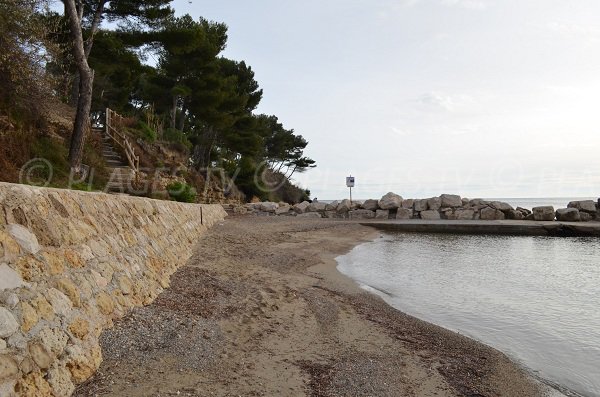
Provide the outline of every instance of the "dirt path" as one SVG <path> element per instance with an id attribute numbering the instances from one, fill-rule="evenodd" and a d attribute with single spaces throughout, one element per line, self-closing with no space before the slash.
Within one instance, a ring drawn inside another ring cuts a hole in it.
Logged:
<path id="1" fill-rule="evenodd" d="M 172 285 L 150 306 L 136 310 L 102 335 L 104 361 L 96 376 L 77 390 L 76 396 L 362 396 L 536 396 L 540 392 L 506 357 L 494 350 L 455 334 L 398 312 L 376 297 L 366 293 L 336 271 L 334 257 L 347 251 L 358 242 L 378 236 L 371 228 L 338 221 L 246 217 L 231 219 L 216 227 L 201 241 L 193 258 L 172 277 Z"/>

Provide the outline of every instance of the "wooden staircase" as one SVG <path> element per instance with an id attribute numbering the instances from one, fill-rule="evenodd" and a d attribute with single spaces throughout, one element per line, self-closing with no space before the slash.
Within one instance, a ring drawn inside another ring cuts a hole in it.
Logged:
<path id="1" fill-rule="evenodd" d="M 106 162 L 109 173 L 109 181 L 105 187 L 104 191 L 108 193 L 127 193 L 131 190 L 133 182 L 135 178 L 135 171 L 129 166 L 128 161 L 124 160 L 122 155 L 115 149 L 113 139 L 106 132 L 105 128 L 99 128 L 93 127 L 92 132 L 101 136 L 102 138 L 102 154 Z"/>

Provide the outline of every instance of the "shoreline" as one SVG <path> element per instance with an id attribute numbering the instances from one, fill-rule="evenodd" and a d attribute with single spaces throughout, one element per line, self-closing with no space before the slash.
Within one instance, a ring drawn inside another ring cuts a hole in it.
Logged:
<path id="1" fill-rule="evenodd" d="M 336 258 L 380 234 L 377 230 L 354 223 L 277 218 L 234 217 L 213 229 L 200 242 L 192 259 L 172 277 L 172 284 L 149 306 L 135 310 L 101 335 L 104 361 L 96 375 L 77 389 L 76 396 L 163 395 L 285 395 L 334 396 L 343 395 L 418 396 L 497 395 L 528 396 L 545 395 L 542 387 L 519 366 L 502 353 L 479 342 L 400 312 L 337 270 Z"/>

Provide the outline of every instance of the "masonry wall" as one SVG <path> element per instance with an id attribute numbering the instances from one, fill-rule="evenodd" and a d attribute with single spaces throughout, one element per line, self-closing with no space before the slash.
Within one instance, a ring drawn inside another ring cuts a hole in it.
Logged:
<path id="1" fill-rule="evenodd" d="M 170 276 L 190 258 L 194 244 L 207 229 L 224 218 L 226 214 L 220 205 L 196 205 L 131 197 L 43 188 L 0 183 L 0 396 L 69 396 L 76 385 L 88 379 L 97 369 L 101 361 L 101 352 L 98 341 L 101 332 L 133 307 L 151 303 L 161 291 L 169 285 Z"/>

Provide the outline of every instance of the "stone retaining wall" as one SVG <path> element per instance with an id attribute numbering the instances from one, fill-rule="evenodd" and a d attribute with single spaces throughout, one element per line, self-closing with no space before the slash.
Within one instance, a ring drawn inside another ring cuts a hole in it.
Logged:
<path id="1" fill-rule="evenodd" d="M 101 330 L 111 326 L 113 320 L 123 316 L 130 308 L 151 303 L 162 290 L 168 286 L 171 274 L 190 257 L 193 246 L 207 228 L 224 219 L 226 214 L 220 205 L 196 205 L 98 193 L 91 193 L 0 183 L 0 396 L 69 397 L 76 385 L 88 379 L 97 369 L 101 361 L 101 352 L 98 341 Z"/>

